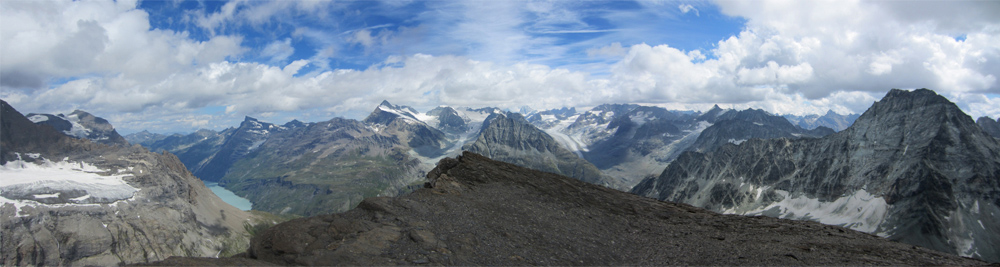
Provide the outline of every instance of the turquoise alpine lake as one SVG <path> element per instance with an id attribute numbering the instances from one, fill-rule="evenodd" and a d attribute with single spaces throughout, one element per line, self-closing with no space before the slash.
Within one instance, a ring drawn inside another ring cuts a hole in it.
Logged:
<path id="1" fill-rule="evenodd" d="M 249 200 L 239 196 L 221 186 L 216 183 L 212 182 L 205 182 L 205 184 L 212 192 L 218 196 L 225 202 L 242 210 L 246 211 L 252 209 L 252 204 Z"/>

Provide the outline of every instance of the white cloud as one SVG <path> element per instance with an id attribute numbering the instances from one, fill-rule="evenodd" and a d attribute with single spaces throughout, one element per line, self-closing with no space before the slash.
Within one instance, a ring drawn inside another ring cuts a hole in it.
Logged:
<path id="1" fill-rule="evenodd" d="M 291 44 L 291 38 L 287 38 L 283 40 L 277 40 L 267 45 L 261 52 L 261 56 L 269 59 L 269 62 L 276 63 L 284 62 L 286 60 L 293 54 L 295 49 Z"/>
<path id="2" fill-rule="evenodd" d="M 519 107 L 525 104 L 537 109 L 632 102 L 703 110 L 716 103 L 735 108 L 762 108 L 775 113 L 860 113 L 890 88 L 931 88 L 953 100 L 973 116 L 999 116 L 1000 28 L 997 17 L 981 10 L 994 10 L 997 4 L 980 2 L 968 16 L 949 20 L 945 11 L 957 9 L 913 2 L 912 12 L 895 2 L 836 1 L 746 2 L 727 1 L 718 3 L 723 13 L 748 19 L 745 29 L 708 49 L 682 50 L 668 44 L 623 44 L 608 38 L 652 31 L 646 28 L 625 29 L 578 44 L 564 45 L 537 33 L 593 32 L 578 13 L 564 7 L 570 2 L 428 2 L 428 12 L 418 15 L 419 25 L 391 27 L 380 25 L 331 34 L 323 29 L 298 26 L 289 38 L 273 40 L 260 51 L 264 63 L 236 62 L 247 51 L 240 36 L 219 34 L 241 25 L 257 25 L 291 14 L 306 13 L 316 16 L 337 3 L 235 1 L 225 4 L 217 13 L 190 15 L 211 33 L 204 42 L 195 40 L 185 32 L 151 29 L 146 12 L 135 8 L 135 3 L 106 1 L 54 2 L 13 1 L 0 8 L 1 97 L 27 112 L 69 111 L 78 107 L 110 119 L 120 128 L 143 130 L 234 126 L 245 115 L 284 118 L 302 113 L 321 121 L 334 116 L 364 116 L 383 99 L 425 110 L 439 105 Z M 393 51 L 381 62 L 364 69 L 330 69 L 331 60 L 352 55 L 341 50 L 359 44 L 366 52 Z M 538 63 L 562 60 L 572 48 L 595 58 L 586 73 Z M 315 55 L 308 59 L 291 61 L 294 41 L 315 42 Z M 709 12 L 705 5 L 668 3 L 659 5 L 670 12 Z M 214 115 L 191 114 L 207 107 L 225 109 Z"/>
<path id="3" fill-rule="evenodd" d="M 587 50 L 587 54 L 592 57 L 597 56 L 601 56 L 620 57 L 625 56 L 628 50 L 621 45 L 621 43 L 615 42 L 610 45 L 599 48 L 592 48 Z"/>
<path id="4" fill-rule="evenodd" d="M 205 64 L 223 60 L 227 57 L 238 55 L 243 51 L 239 45 L 241 38 L 232 36 L 218 36 L 205 41 L 195 41 L 188 38 L 186 33 L 149 29 L 148 14 L 135 8 L 135 2 L 119 1 L 15 1 L 5 2 L 0 14 L 0 52 L 3 56 L 3 62 L 0 66 L 0 76 L 4 77 L 3 86 L 10 88 L 35 87 L 44 86 L 50 77 L 60 78 L 112 74 L 124 74 L 134 79 L 159 80 L 175 72 L 187 69 L 196 64 Z"/>
<path id="5" fill-rule="evenodd" d="M 686 14 L 689 12 L 694 11 L 694 12 L 696 16 L 700 16 L 698 9 L 689 4 L 680 4 L 678 7 L 682 13 Z"/>

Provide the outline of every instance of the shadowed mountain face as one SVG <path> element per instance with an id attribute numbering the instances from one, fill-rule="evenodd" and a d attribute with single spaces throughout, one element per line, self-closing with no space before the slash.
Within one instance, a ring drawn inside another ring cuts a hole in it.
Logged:
<path id="1" fill-rule="evenodd" d="M 894 89 L 871 107 L 846 130 L 817 139 L 790 139 L 750 140 L 738 145 L 724 145 L 710 153 L 685 152 L 658 177 L 646 179 L 632 189 L 634 193 L 663 200 L 687 203 L 719 212 L 811 220 L 842 226 L 887 237 L 891 239 L 961 255 L 976 257 L 995 262 L 1000 261 L 1000 199 L 1000 143 L 990 137 L 953 103 L 929 90 L 902 91 Z"/>
<path id="2" fill-rule="evenodd" d="M 152 153 L 139 146 L 124 147 L 107 145 L 70 137 L 52 127 L 35 124 L 4 101 L 0 101 L 0 248 L 0 266 L 114 265 L 155 261 L 178 255 L 205 257 L 232 254 L 241 248 L 226 245 L 246 242 L 248 238 L 242 234 L 242 225 L 251 215 L 225 203 L 188 172 L 174 155 Z M 86 115 L 80 121 L 87 121 Z"/>
<path id="3" fill-rule="evenodd" d="M 444 159 L 427 176 L 430 181 L 425 188 L 397 198 L 368 198 L 352 211 L 293 220 L 277 225 L 254 238 L 247 256 L 266 263 L 286 265 L 402 265 L 428 264 L 463 265 L 879 265 L 968 265 L 982 262 L 890 241 L 867 234 L 811 222 L 785 220 L 766 217 L 748 217 L 718 214 L 683 204 L 667 203 L 633 195 L 554 174 L 527 169 L 467 152 L 457 159 Z M 195 259 L 200 264 L 220 264 L 234 260 Z M 186 259 L 174 259 L 163 263 L 182 263 Z"/>

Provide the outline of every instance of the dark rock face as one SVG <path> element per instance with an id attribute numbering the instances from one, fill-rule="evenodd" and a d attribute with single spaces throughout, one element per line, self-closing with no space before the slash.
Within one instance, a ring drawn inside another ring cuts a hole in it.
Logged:
<path id="1" fill-rule="evenodd" d="M 632 189 L 633 193 L 663 200 L 687 203 L 719 212 L 811 220 L 842 226 L 887 237 L 891 239 L 956 254 L 975 257 L 995 262 L 1000 261 L 997 249 L 1000 241 L 1000 143 L 990 137 L 954 104 L 930 90 L 903 91 L 894 89 L 860 116 L 854 124 L 845 130 L 822 138 L 749 140 L 739 145 L 726 144 L 709 153 L 686 152 L 667 167 L 659 177 L 646 179 Z"/>
<path id="2" fill-rule="evenodd" d="M 621 188 L 621 180 L 603 175 L 594 165 L 579 157 L 562 146 L 549 135 L 526 121 L 519 113 L 495 113 L 486 119 L 475 142 L 464 146 L 463 150 L 481 154 L 492 159 L 506 162 L 525 167 L 564 175 L 579 179 L 583 181 L 617 188 Z"/>
<path id="3" fill-rule="evenodd" d="M 0 265 L 11 266 L 98 265 L 102 266 L 157 261 L 172 256 L 213 256 L 228 248 L 224 244 L 239 244 L 249 239 L 241 233 L 242 223 L 251 215 L 226 204 L 187 171 L 177 158 L 169 154 L 152 153 L 138 146 L 127 147 L 111 146 L 69 137 L 49 127 L 34 124 L 5 102 L 0 101 L 0 164 L 4 165 L 0 171 L 3 181 L 0 185 L 0 248 Z M 27 174 L 39 168 L 47 170 L 44 180 Z"/>
<path id="4" fill-rule="evenodd" d="M 989 117 L 980 117 L 976 122 L 982 129 L 995 138 L 1000 138 L 1000 117 L 998 120 L 994 120 Z"/>
<path id="5" fill-rule="evenodd" d="M 254 239 L 247 254 L 250 258 L 280 265 L 406 265 L 429 264 L 458 265 L 833 265 L 974 265 L 982 262 L 895 242 L 834 226 L 764 217 L 721 215 L 687 205 L 661 202 L 582 182 L 566 177 L 491 160 L 473 153 L 464 153 L 459 159 L 443 159 L 429 174 L 427 187 L 397 198 L 368 198 L 355 209 L 344 213 L 297 219 L 274 226 Z"/>
<path id="6" fill-rule="evenodd" d="M 56 130 L 72 137 L 83 139 L 88 139 L 99 143 L 111 145 L 126 146 L 129 144 L 114 128 L 107 120 L 101 118 L 80 110 L 77 110 L 68 115 L 59 114 L 59 115 L 29 113 L 27 116 L 30 120 L 38 124 L 49 126 Z"/>

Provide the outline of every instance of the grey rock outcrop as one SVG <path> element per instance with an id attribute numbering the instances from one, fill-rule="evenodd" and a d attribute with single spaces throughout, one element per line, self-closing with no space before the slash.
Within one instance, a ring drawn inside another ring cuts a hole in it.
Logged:
<path id="1" fill-rule="evenodd" d="M 663 200 L 682 202 L 724 213 L 771 216 L 823 222 L 884 236 L 890 239 L 956 254 L 975 257 L 994 262 L 1000 261 L 1000 200 L 1000 143 L 990 137 L 953 103 L 927 89 L 908 91 L 894 89 L 864 113 L 846 130 L 817 139 L 752 139 L 738 145 L 728 144 L 708 153 L 690 152 L 683 154 L 668 166 L 659 177 L 645 179 L 633 189 L 633 193 Z"/>
<path id="2" fill-rule="evenodd" d="M 139 146 L 124 147 L 99 144 L 88 140 L 71 138 L 49 127 L 35 125 L 5 102 L 0 101 L 0 160 L 3 181 L 0 185 L 0 248 L 0 265 L 11 266 L 38 265 L 113 265 L 157 261 L 172 256 L 195 256 L 206 257 L 237 252 L 248 238 L 243 232 L 242 224 L 251 215 L 225 203 L 188 172 L 174 155 L 152 153 Z M 46 176 L 33 175 L 41 170 Z"/>
<path id="3" fill-rule="evenodd" d="M 427 186 L 408 195 L 392 198 L 368 198 L 352 211 L 292 220 L 275 226 L 254 238 L 247 255 L 257 260 L 282 265 L 548 265 L 645 265 L 658 266 L 681 265 L 976 265 L 982 262 L 887 240 L 867 234 L 817 223 L 770 218 L 722 215 L 687 205 L 656 201 L 550 173 L 528 169 L 465 152 L 459 159 L 444 159 L 429 173 Z M 200 264 L 216 264 L 208 259 L 202 259 Z"/>

